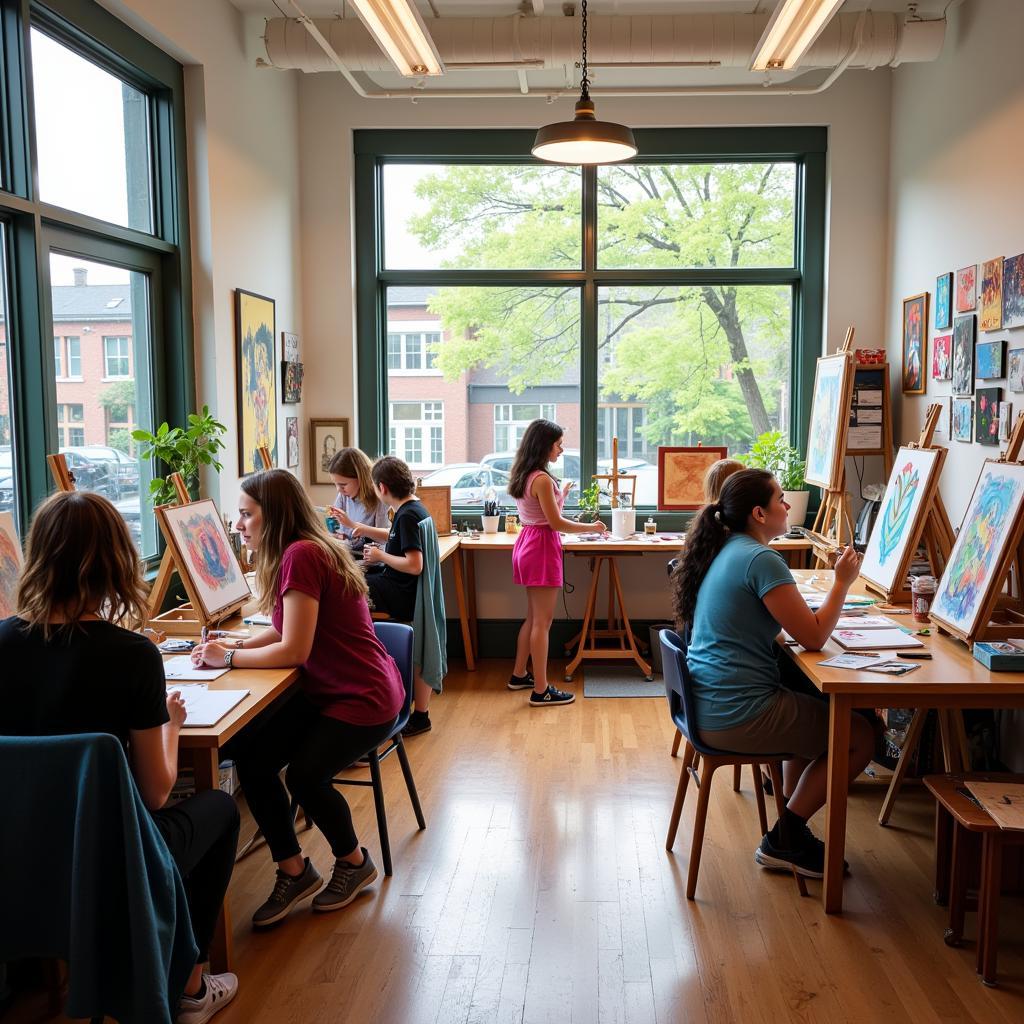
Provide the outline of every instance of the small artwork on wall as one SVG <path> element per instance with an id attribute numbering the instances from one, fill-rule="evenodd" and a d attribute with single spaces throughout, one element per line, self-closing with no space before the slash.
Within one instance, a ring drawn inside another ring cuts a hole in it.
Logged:
<path id="1" fill-rule="evenodd" d="M 998 418 L 1001 393 L 1001 388 L 980 388 L 976 390 L 975 413 L 975 438 L 978 443 L 993 446 L 998 444 Z"/>
<path id="2" fill-rule="evenodd" d="M 935 335 L 932 340 L 932 378 L 936 380 L 950 380 L 952 375 L 952 334 Z"/>
<path id="3" fill-rule="evenodd" d="M 999 257 L 982 263 L 981 280 L 981 305 L 979 323 L 979 329 L 983 331 L 999 330 L 1002 325 L 1002 292 L 1003 258 Z"/>
<path id="4" fill-rule="evenodd" d="M 975 326 L 976 317 L 972 314 L 955 318 L 953 332 L 953 356 L 952 385 L 953 393 L 957 395 L 969 395 L 973 393 Z"/>
<path id="5" fill-rule="evenodd" d="M 903 300 L 903 380 L 902 389 L 904 393 L 924 393 L 926 389 L 925 372 L 927 353 L 928 293 L 923 293 Z"/>
<path id="6" fill-rule="evenodd" d="M 1024 327 L 1024 254 L 1004 259 L 1002 282 L 1002 327 L 1007 328 Z"/>
<path id="7" fill-rule="evenodd" d="M 1017 393 L 1024 392 L 1024 348 L 1009 349 L 1008 358 L 1008 384 L 1009 390 Z"/>
<path id="8" fill-rule="evenodd" d="M 963 398 L 953 397 L 951 401 L 951 436 L 953 440 L 969 443 L 972 439 L 973 415 L 973 400 L 969 398 Z"/>
<path id="9" fill-rule="evenodd" d="M 300 402 L 303 378 L 303 363 L 292 361 L 281 362 L 283 403 L 294 404 Z"/>
<path id="10" fill-rule="evenodd" d="M 282 331 L 282 353 L 284 361 L 289 362 L 294 362 L 298 361 L 299 355 L 299 338 L 297 334 Z"/>
<path id="11" fill-rule="evenodd" d="M 1006 342 L 1001 340 L 992 342 L 978 343 L 976 347 L 976 377 L 983 379 L 998 379 L 1004 377 L 1005 351 Z"/>
<path id="12" fill-rule="evenodd" d="M 1006 402 L 1000 402 L 998 411 L 999 421 L 998 435 L 1000 440 L 1009 440 L 1012 423 L 1012 403 Z"/>
<path id="13" fill-rule="evenodd" d="M 977 277 L 977 265 L 972 265 L 961 269 L 956 272 L 956 298 L 955 309 L 958 314 L 975 310 L 977 299 L 976 293 Z"/>
<path id="14" fill-rule="evenodd" d="M 337 451 L 349 445 L 349 418 L 338 418 L 336 419 L 311 419 L 309 425 L 310 483 L 332 485 L 332 480 L 328 468 Z"/>
<path id="15" fill-rule="evenodd" d="M 952 293 L 953 273 L 941 274 L 936 280 L 934 323 L 935 330 L 946 330 L 950 328 L 952 315 Z"/>
<path id="16" fill-rule="evenodd" d="M 299 466 L 300 460 L 299 438 L 298 417 L 286 417 L 286 446 L 287 460 L 286 464 L 288 468 L 295 468 Z"/>

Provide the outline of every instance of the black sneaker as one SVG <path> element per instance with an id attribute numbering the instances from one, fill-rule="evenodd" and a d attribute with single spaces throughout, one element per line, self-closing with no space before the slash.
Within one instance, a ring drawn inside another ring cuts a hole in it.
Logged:
<path id="1" fill-rule="evenodd" d="M 266 927 L 276 923 L 285 917 L 297 902 L 317 892 L 322 884 L 322 878 L 307 857 L 305 861 L 306 866 L 303 874 L 295 878 L 278 869 L 275 885 L 271 895 L 267 900 L 253 915 L 252 922 L 255 927 Z"/>
<path id="2" fill-rule="evenodd" d="M 533 689 L 534 685 L 534 678 L 531 672 L 528 671 L 522 676 L 511 675 L 507 684 L 507 689 L 512 690 Z"/>
<path id="3" fill-rule="evenodd" d="M 328 883 L 314 898 L 312 906 L 314 910 L 323 912 L 339 909 L 351 903 L 362 889 L 371 884 L 378 876 L 377 870 L 366 848 L 361 848 L 364 858 L 363 865 L 356 866 L 340 859 L 336 860 L 332 878 Z"/>
<path id="4" fill-rule="evenodd" d="M 413 711 L 406 726 L 401 731 L 401 735 L 406 738 L 431 731 L 432 725 L 427 712 L 423 712 Z"/>
<path id="5" fill-rule="evenodd" d="M 799 842 L 794 849 L 787 849 L 777 846 L 772 840 L 771 833 L 764 835 L 754 855 L 755 861 L 761 866 L 772 869 L 789 871 L 795 869 L 797 873 L 805 877 L 822 879 L 824 872 L 824 844 L 818 843 Z"/>
<path id="6" fill-rule="evenodd" d="M 543 707 L 569 704 L 573 703 L 575 699 L 575 695 L 570 692 L 558 690 L 549 684 L 546 690 L 542 693 L 533 692 L 531 695 L 529 703 L 530 707 Z"/>

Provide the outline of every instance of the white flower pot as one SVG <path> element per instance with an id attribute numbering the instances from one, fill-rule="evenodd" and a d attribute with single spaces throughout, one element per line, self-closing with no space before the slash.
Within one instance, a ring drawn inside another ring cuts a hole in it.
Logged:
<path id="1" fill-rule="evenodd" d="M 784 499 L 790 506 L 787 522 L 790 528 L 804 525 L 806 517 L 809 498 L 809 491 L 804 490 L 800 491 L 783 491 Z"/>
<path id="2" fill-rule="evenodd" d="M 614 537 L 621 539 L 625 539 L 631 536 L 636 531 L 636 512 L 634 508 L 620 509 L 612 509 L 612 527 L 611 531 Z"/>
<path id="3" fill-rule="evenodd" d="M 488 516 L 483 514 L 482 518 L 483 532 L 486 534 L 497 534 L 500 520 L 500 515 Z"/>

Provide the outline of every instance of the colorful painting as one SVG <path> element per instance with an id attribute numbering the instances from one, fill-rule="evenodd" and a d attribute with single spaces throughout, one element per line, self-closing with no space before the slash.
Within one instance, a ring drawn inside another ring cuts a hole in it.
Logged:
<path id="1" fill-rule="evenodd" d="M 294 404 L 301 401 L 301 395 L 304 365 L 300 362 L 283 361 L 281 365 L 282 377 L 282 401 L 287 404 Z"/>
<path id="2" fill-rule="evenodd" d="M 13 516 L 10 512 L 0 512 L 0 621 L 15 614 L 17 586 L 22 564 L 22 551 Z"/>
<path id="3" fill-rule="evenodd" d="M 286 447 L 287 457 L 286 464 L 288 468 L 293 468 L 298 467 L 300 460 L 298 417 L 286 417 Z"/>
<path id="4" fill-rule="evenodd" d="M 249 599 L 251 592 L 232 549 L 224 524 L 212 499 L 205 499 L 183 505 L 164 507 L 162 514 L 169 540 L 173 545 L 179 569 L 189 576 L 190 596 L 194 595 L 207 619 L 213 618 L 220 612 Z"/>
<path id="5" fill-rule="evenodd" d="M 906 574 L 905 558 L 912 553 L 911 547 L 915 538 L 920 535 L 921 516 L 928 512 L 924 500 L 933 487 L 932 478 L 939 461 L 939 452 L 931 449 L 900 448 L 864 556 L 861 572 L 862 576 L 887 591 L 901 580 L 900 573 Z"/>
<path id="6" fill-rule="evenodd" d="M 983 379 L 998 379 L 1004 376 L 1005 353 L 1006 345 L 1005 341 L 978 343 L 976 347 L 976 377 Z"/>
<path id="7" fill-rule="evenodd" d="M 336 452 L 349 445 L 349 419 L 342 419 L 311 419 L 309 425 L 310 483 L 331 485 L 333 481 L 327 470 Z"/>
<path id="8" fill-rule="evenodd" d="M 284 361 L 289 362 L 297 362 L 299 357 L 299 338 L 297 334 L 282 331 L 282 356 Z"/>
<path id="9" fill-rule="evenodd" d="M 805 477 L 806 482 L 827 489 L 837 489 L 843 455 L 842 446 L 849 409 L 852 380 L 851 360 L 846 354 L 818 358 L 812 400 Z"/>
<path id="10" fill-rule="evenodd" d="M 903 348 L 903 382 L 902 389 L 904 393 L 924 393 L 926 389 L 925 372 L 927 353 L 928 294 L 924 293 L 903 300 L 903 326 L 902 330 Z"/>
<path id="11" fill-rule="evenodd" d="M 704 504 L 704 477 L 713 464 L 728 456 L 728 449 L 724 447 L 658 447 L 658 510 L 695 510 Z"/>
<path id="12" fill-rule="evenodd" d="M 955 318 L 953 330 L 953 355 L 952 388 L 954 395 L 971 395 L 974 387 L 974 374 L 975 316 L 971 314 Z"/>
<path id="13" fill-rule="evenodd" d="M 932 378 L 936 380 L 950 380 L 952 376 L 952 334 L 936 335 L 932 340 Z"/>
<path id="14" fill-rule="evenodd" d="M 239 428 L 239 472 L 244 475 L 261 469 L 263 465 L 257 449 L 263 445 L 269 448 L 273 465 L 277 463 L 277 408 L 275 362 L 275 301 L 237 288 L 235 292 L 237 392 Z"/>
<path id="15" fill-rule="evenodd" d="M 1000 330 L 1002 324 L 1002 293 L 1003 259 L 1002 257 L 983 262 L 981 273 L 981 306 L 979 322 L 979 330 L 984 331 Z"/>
<path id="16" fill-rule="evenodd" d="M 935 330 L 946 330 L 950 328 L 952 315 L 952 293 L 953 273 L 941 274 L 936 280 L 934 322 Z"/>
<path id="17" fill-rule="evenodd" d="M 976 432 L 975 436 L 978 443 L 993 446 L 998 445 L 998 409 L 1001 397 L 1001 388 L 980 388 L 976 390 L 975 413 Z"/>
<path id="18" fill-rule="evenodd" d="M 1008 384 L 1009 390 L 1019 393 L 1024 391 L 1024 348 L 1009 349 L 1008 358 Z"/>
<path id="19" fill-rule="evenodd" d="M 1001 586 L 1002 580 L 997 578 L 997 572 L 1008 544 L 1012 542 L 1024 499 L 1024 465 L 986 461 L 983 467 L 948 562 L 939 584 L 932 608 L 933 616 L 968 636 L 972 635 L 991 588 Z"/>
<path id="20" fill-rule="evenodd" d="M 1004 259 L 1002 278 L 1002 327 L 1013 328 L 1024 326 L 1024 254 Z"/>
<path id="21" fill-rule="evenodd" d="M 977 302 L 977 265 L 972 265 L 961 269 L 956 272 L 956 299 L 955 308 L 957 313 L 969 312 L 975 309 Z"/>
<path id="22" fill-rule="evenodd" d="M 971 442 L 973 435 L 973 400 L 969 398 L 957 398 L 952 399 L 951 419 L 952 423 L 951 434 L 952 439 L 961 442 Z"/>
<path id="23" fill-rule="evenodd" d="M 999 428 L 998 432 L 1000 441 L 1009 440 L 1011 431 L 1013 425 L 1012 408 L 1012 403 L 1000 401 L 998 415 Z"/>

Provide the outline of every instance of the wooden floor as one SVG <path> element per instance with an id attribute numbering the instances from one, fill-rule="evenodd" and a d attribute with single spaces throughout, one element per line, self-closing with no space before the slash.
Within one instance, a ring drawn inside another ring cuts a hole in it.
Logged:
<path id="1" fill-rule="evenodd" d="M 759 830 L 749 775 L 740 794 L 731 790 L 731 771 L 717 775 L 696 901 L 689 904 L 684 894 L 693 806 L 689 799 L 674 854 L 665 853 L 664 840 L 679 764 L 668 756 L 673 732 L 663 699 L 581 699 L 570 708 L 531 710 L 527 693 L 506 691 L 509 663 L 484 661 L 475 674 L 453 669 L 431 713 L 434 731 L 407 743 L 429 828 L 418 834 L 396 760 L 384 766 L 396 873 L 340 912 L 315 916 L 305 904 L 271 932 L 252 933 L 248 918 L 272 886 L 272 869 L 264 850 L 237 866 L 230 893 L 240 991 L 234 1004 L 215 1018 L 217 1024 L 336 1022 L 394 1024 L 684 1022 L 1019 1022 L 1024 1020 L 1024 921 L 1019 900 L 1004 901 L 999 989 L 985 989 L 974 972 L 973 914 L 963 949 L 946 948 L 942 940 L 946 912 L 932 902 L 932 808 L 920 786 L 902 796 L 887 830 L 875 822 L 883 792 L 875 785 L 858 786 L 851 798 L 845 915 L 828 919 L 822 912 L 817 881 L 808 883 L 812 898 L 800 899 L 791 877 L 764 872 L 752 861 Z M 348 790 L 361 836 L 381 867 L 371 801 L 367 791 Z M 316 831 L 303 834 L 306 849 L 323 872 L 330 866 L 327 847 Z M 28 1021 L 24 1002 L 9 1019 Z"/>

